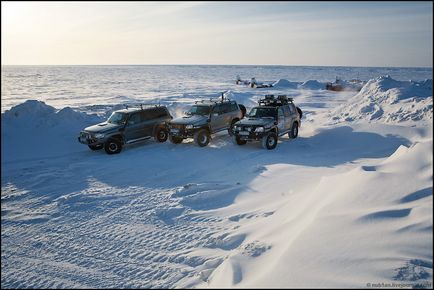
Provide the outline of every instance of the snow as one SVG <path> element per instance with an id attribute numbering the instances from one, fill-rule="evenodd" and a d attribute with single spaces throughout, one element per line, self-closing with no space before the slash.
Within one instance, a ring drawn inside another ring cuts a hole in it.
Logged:
<path id="1" fill-rule="evenodd" d="M 301 89 L 305 89 L 316 90 L 325 89 L 326 85 L 327 84 L 319 82 L 316 80 L 308 80 L 304 82 L 298 87 Z"/>
<path id="2" fill-rule="evenodd" d="M 273 83 L 272 86 L 276 88 L 293 88 L 293 89 L 297 88 L 298 84 L 297 82 L 292 82 L 286 79 L 279 79 L 279 80 Z"/>
<path id="3" fill-rule="evenodd" d="M 432 183 L 433 162 L 432 145 L 432 80 L 406 81 L 379 75 L 368 81 L 360 92 L 333 92 L 324 90 L 321 82 L 307 78 L 296 85 L 257 89 L 233 85 L 227 77 L 226 91 L 222 82 L 207 83 L 197 94 L 178 92 L 153 99 L 167 105 L 173 116 L 179 116 L 197 98 L 218 97 L 221 92 L 250 108 L 263 95 L 269 93 L 290 95 L 304 113 L 298 139 L 292 140 L 283 135 L 276 150 L 266 151 L 257 142 L 237 147 L 225 132 L 217 133 L 207 147 L 197 147 L 191 139 L 177 145 L 168 142 L 160 144 L 150 140 L 126 147 L 117 155 L 107 155 L 103 150 L 92 151 L 77 141 L 78 132 L 83 128 L 104 120 L 112 110 L 123 107 L 125 97 L 118 97 L 118 104 L 65 100 L 56 104 L 68 104 L 57 108 L 46 100 L 24 100 L 2 112 L 2 257 L 2 287 L 9 288 L 235 288 L 363 288 L 380 283 L 406 284 L 412 287 L 432 287 Z M 279 79 L 283 85 L 289 77 Z M 134 98 L 127 103 L 139 102 Z"/>
<path id="4" fill-rule="evenodd" d="M 399 81 L 395 80 L 389 76 L 381 76 L 368 82 L 359 93 L 354 96 L 350 101 L 350 105 L 343 105 L 331 113 L 333 119 L 338 121 L 375 120 L 381 120 L 387 123 L 398 123 L 407 121 L 432 120 L 433 116 L 433 93 L 432 78 L 421 82 L 409 81 Z"/>

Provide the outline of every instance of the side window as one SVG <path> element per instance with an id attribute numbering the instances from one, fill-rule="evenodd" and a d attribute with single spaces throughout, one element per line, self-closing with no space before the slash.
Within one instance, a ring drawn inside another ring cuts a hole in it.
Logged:
<path id="1" fill-rule="evenodd" d="M 155 117 L 160 118 L 167 116 L 167 113 L 165 107 L 159 107 L 156 110 L 156 114 L 157 116 Z"/>
<path id="2" fill-rule="evenodd" d="M 212 109 L 212 113 L 215 114 L 215 113 L 220 114 L 221 114 L 221 105 L 215 105 Z"/>
<path id="3" fill-rule="evenodd" d="M 282 109 L 283 107 L 283 112 L 285 116 L 286 117 L 290 117 L 290 110 L 288 106 L 283 106 Z"/>
<path id="4" fill-rule="evenodd" d="M 141 118 L 140 113 L 135 113 L 131 115 L 128 121 L 128 124 L 131 125 L 137 124 L 141 122 Z"/>
<path id="5" fill-rule="evenodd" d="M 230 103 L 225 103 L 221 105 L 221 114 L 224 114 L 230 112 Z"/>
<path id="6" fill-rule="evenodd" d="M 145 121 L 150 120 L 154 118 L 153 110 L 143 110 L 145 111 L 141 112 L 142 121 Z"/>
<path id="7" fill-rule="evenodd" d="M 282 107 L 279 107 L 278 112 L 278 116 L 279 120 L 282 118 L 284 118 L 284 115 Z"/>
<path id="8" fill-rule="evenodd" d="M 234 101 L 232 104 L 231 102 L 230 109 L 231 112 L 236 111 L 238 110 L 238 106 Z"/>
<path id="9" fill-rule="evenodd" d="M 289 104 L 290 113 L 293 114 L 296 112 L 296 109 L 294 104 Z"/>

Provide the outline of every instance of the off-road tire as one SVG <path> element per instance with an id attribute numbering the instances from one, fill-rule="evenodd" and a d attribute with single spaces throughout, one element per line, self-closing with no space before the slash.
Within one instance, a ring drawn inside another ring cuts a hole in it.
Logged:
<path id="1" fill-rule="evenodd" d="M 112 139 L 107 140 L 104 145 L 104 148 L 107 154 L 117 154 L 121 152 L 122 148 L 122 144 L 118 139 L 110 138 Z"/>
<path id="2" fill-rule="evenodd" d="M 169 139 L 171 143 L 175 144 L 179 144 L 183 142 L 183 138 L 169 135 Z"/>
<path id="3" fill-rule="evenodd" d="M 290 132 L 288 132 L 288 135 L 290 139 L 294 139 L 297 138 L 298 134 L 298 123 L 296 122 L 294 122 L 291 128 Z"/>
<path id="4" fill-rule="evenodd" d="M 245 140 L 241 140 L 239 136 L 235 135 L 232 138 L 235 144 L 240 145 L 244 145 L 248 142 Z"/>
<path id="5" fill-rule="evenodd" d="M 210 140 L 210 136 L 209 132 L 205 129 L 201 129 L 194 133 L 194 140 L 197 145 L 201 147 L 207 146 L 209 144 Z"/>
<path id="6" fill-rule="evenodd" d="M 261 141 L 263 149 L 271 150 L 276 148 L 278 142 L 278 138 L 276 133 L 273 132 L 269 132 L 267 135 L 263 136 Z"/>
<path id="7" fill-rule="evenodd" d="M 300 121 L 302 118 L 303 114 L 302 110 L 298 107 L 296 107 L 297 111 L 299 115 Z"/>
<path id="8" fill-rule="evenodd" d="M 98 144 L 96 145 L 88 145 L 89 148 L 94 151 L 102 149 L 104 146 L 103 144 Z"/>
<path id="9" fill-rule="evenodd" d="M 154 139 L 158 142 L 162 143 L 167 141 L 168 137 L 168 131 L 165 127 L 161 126 L 160 126 L 156 128 L 155 133 Z"/>
<path id="10" fill-rule="evenodd" d="M 235 123 L 239 121 L 239 119 L 234 119 L 234 121 L 233 119 L 229 128 L 228 127 L 228 132 L 229 136 L 233 136 L 234 134 L 234 127 Z"/>
<path id="11" fill-rule="evenodd" d="M 242 114 L 242 118 L 244 118 L 247 112 L 247 110 L 245 106 L 241 104 L 238 104 L 238 105 L 240 109 Z"/>

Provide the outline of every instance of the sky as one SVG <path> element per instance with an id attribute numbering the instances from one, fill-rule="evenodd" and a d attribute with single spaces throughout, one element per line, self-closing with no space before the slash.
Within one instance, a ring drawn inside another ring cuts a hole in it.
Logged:
<path id="1" fill-rule="evenodd" d="M 427 2 L 220 2 L 15 2 L 1 1 L 1 47 L 2 65 L 52 65 L 169 64 L 268 65 L 355 66 L 416 67 L 433 67 L 433 2 Z"/>

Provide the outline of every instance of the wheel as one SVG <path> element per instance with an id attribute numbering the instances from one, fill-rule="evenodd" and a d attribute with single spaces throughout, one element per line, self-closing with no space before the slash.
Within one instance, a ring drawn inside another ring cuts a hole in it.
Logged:
<path id="1" fill-rule="evenodd" d="M 296 138 L 297 138 L 298 134 L 298 123 L 296 122 L 294 122 L 292 126 L 291 130 L 288 134 L 289 138 L 293 139 Z"/>
<path id="2" fill-rule="evenodd" d="M 201 147 L 207 146 L 210 140 L 210 135 L 208 131 L 204 129 L 199 129 L 194 135 L 194 141 Z"/>
<path id="3" fill-rule="evenodd" d="M 98 144 L 96 145 L 88 145 L 89 148 L 94 151 L 102 149 L 104 146 L 103 144 Z"/>
<path id="4" fill-rule="evenodd" d="M 245 140 L 241 140 L 240 137 L 235 135 L 236 136 L 233 136 L 234 143 L 238 145 L 244 145 L 248 142 Z"/>
<path id="5" fill-rule="evenodd" d="M 241 104 L 238 104 L 240 109 L 242 113 L 242 118 L 244 118 L 246 114 L 247 111 L 245 106 Z"/>
<path id="6" fill-rule="evenodd" d="M 166 142 L 168 138 L 168 132 L 166 128 L 162 126 L 161 126 L 156 129 L 155 135 L 154 137 L 157 142 Z"/>
<path id="7" fill-rule="evenodd" d="M 122 149 L 122 145 L 120 141 L 116 139 L 110 139 L 104 143 L 104 148 L 107 154 L 115 154 L 120 153 Z"/>
<path id="8" fill-rule="evenodd" d="M 183 139 L 184 138 L 169 135 L 169 139 L 171 143 L 175 144 L 179 144 L 182 143 Z"/>
<path id="9" fill-rule="evenodd" d="M 296 107 L 297 111 L 299 114 L 299 118 L 302 119 L 303 114 L 302 110 L 298 107 Z"/>
<path id="10" fill-rule="evenodd" d="M 240 120 L 237 119 L 233 119 L 235 120 L 232 120 L 230 127 L 228 129 L 228 134 L 231 136 L 233 136 L 234 132 L 233 130 L 234 130 L 233 128 L 236 122 Z"/>
<path id="11" fill-rule="evenodd" d="M 276 148 L 278 139 L 277 138 L 277 134 L 273 132 L 271 132 L 269 133 L 263 137 L 262 138 L 262 145 L 264 149 L 271 150 Z"/>

